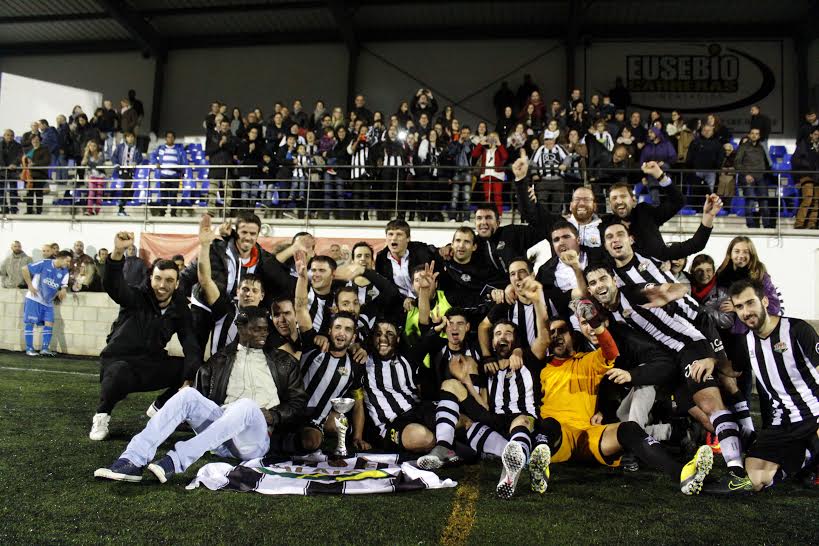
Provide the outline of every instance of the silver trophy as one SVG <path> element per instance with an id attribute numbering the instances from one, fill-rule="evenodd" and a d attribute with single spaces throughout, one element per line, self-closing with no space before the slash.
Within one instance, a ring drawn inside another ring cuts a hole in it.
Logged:
<path id="1" fill-rule="evenodd" d="M 346 435 L 349 425 L 348 420 L 345 414 L 351 410 L 354 406 L 355 400 L 351 398 L 335 398 L 330 400 L 333 410 L 339 415 L 335 419 L 338 443 L 333 455 L 340 457 L 346 457 L 348 454 L 346 444 Z"/>

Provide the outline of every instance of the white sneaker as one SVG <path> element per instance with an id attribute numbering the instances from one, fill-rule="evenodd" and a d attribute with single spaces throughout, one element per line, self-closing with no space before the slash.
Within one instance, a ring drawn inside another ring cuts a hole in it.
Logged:
<path id="1" fill-rule="evenodd" d="M 160 410 L 156 407 L 155 402 L 152 402 L 148 409 L 146 411 L 146 415 L 150 418 L 151 418 Z"/>
<path id="2" fill-rule="evenodd" d="M 501 458 L 503 467 L 501 478 L 497 486 L 496 491 L 498 496 L 503 499 L 509 499 L 513 496 L 521 471 L 526 463 L 526 459 L 523 448 L 519 442 L 515 441 L 510 441 L 505 447 Z"/>
<path id="3" fill-rule="evenodd" d="M 110 414 L 102 413 L 98 413 L 94 415 L 92 423 L 92 428 L 89 434 L 89 438 L 94 441 L 100 441 L 105 439 L 110 431 L 108 427 L 110 420 Z"/>

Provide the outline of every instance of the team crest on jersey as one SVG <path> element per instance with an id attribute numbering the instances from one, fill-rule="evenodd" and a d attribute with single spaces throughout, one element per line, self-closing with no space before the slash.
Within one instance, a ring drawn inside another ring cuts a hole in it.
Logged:
<path id="1" fill-rule="evenodd" d="M 819 353 L 819 343 L 817 343 L 815 347 L 815 351 L 818 355 Z"/>
<path id="2" fill-rule="evenodd" d="M 632 310 L 630 309 L 623 309 L 622 313 L 621 313 L 624 318 L 627 318 L 631 316 L 632 312 Z"/>
<path id="3" fill-rule="evenodd" d="M 784 341 L 780 341 L 773 346 L 773 350 L 779 353 L 783 353 L 787 351 L 788 350 L 788 346 L 787 345 Z"/>
<path id="4" fill-rule="evenodd" d="M 462 275 L 461 273 L 461 278 L 462 282 L 467 283 L 469 283 L 471 280 L 471 275 L 467 274 L 468 273 L 463 273 Z"/>
<path id="5" fill-rule="evenodd" d="M 379 295 L 379 291 L 374 287 L 368 289 L 366 293 L 371 299 L 373 299 Z"/>
<path id="6" fill-rule="evenodd" d="M 339 375 L 345 376 L 349 374 L 350 372 L 350 370 L 345 366 L 346 367 L 342 367 L 338 368 L 337 373 L 338 371 Z"/>
<path id="7" fill-rule="evenodd" d="M 649 265 L 650 265 L 649 262 L 645 261 L 641 261 L 643 262 L 640 262 L 637 268 L 638 268 L 638 271 L 643 272 L 648 269 Z"/>
<path id="8" fill-rule="evenodd" d="M 395 429 L 390 429 L 389 433 L 392 443 L 399 445 L 399 435 L 397 430 Z"/>
<path id="9" fill-rule="evenodd" d="M 497 250 L 501 250 L 505 248 L 505 241 L 499 241 L 496 246 Z"/>

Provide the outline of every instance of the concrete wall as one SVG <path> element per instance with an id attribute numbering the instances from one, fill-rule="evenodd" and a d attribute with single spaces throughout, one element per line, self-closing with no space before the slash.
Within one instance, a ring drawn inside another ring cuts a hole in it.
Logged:
<path id="1" fill-rule="evenodd" d="M 150 118 L 154 77 L 154 60 L 146 59 L 138 52 L 113 53 L 21 56 L 0 58 L 0 71 L 99 92 L 103 94 L 104 99 L 111 99 L 117 107 L 120 99 L 126 97 L 129 89 L 134 89 L 144 106 L 146 119 L 143 124 L 143 130 L 147 129 Z M 66 104 L 64 115 L 69 115 L 74 104 Z M 12 127 L 17 132 L 27 131 L 28 127 Z M 32 120 L 41 117 L 37 112 L 31 112 Z M 86 112 L 90 116 L 94 112 Z"/>
<path id="2" fill-rule="evenodd" d="M 97 356 L 104 347 L 106 338 L 120 308 L 105 293 L 79 293 L 68 295 L 62 303 L 55 306 L 55 323 L 53 336 L 50 348 L 60 353 L 90 356 Z M 0 349 L 19 351 L 25 350 L 22 318 L 25 290 L 9 289 L 0 289 Z M 168 347 L 171 354 L 181 355 L 181 348 L 175 335 Z M 37 328 L 35 334 L 35 348 L 41 347 L 41 330 Z"/>

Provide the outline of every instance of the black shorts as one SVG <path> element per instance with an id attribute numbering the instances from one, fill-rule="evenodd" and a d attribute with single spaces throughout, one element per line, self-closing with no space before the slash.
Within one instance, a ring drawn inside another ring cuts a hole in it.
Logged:
<path id="1" fill-rule="evenodd" d="M 397 417 L 386 426 L 386 430 L 384 438 L 384 448 L 392 450 L 403 450 L 402 435 L 403 430 L 410 424 L 421 424 L 431 431 L 435 432 L 436 416 L 436 409 L 435 402 L 429 401 L 423 401 L 418 404 L 408 411 Z"/>
<path id="2" fill-rule="evenodd" d="M 678 355 L 679 357 L 679 369 L 681 382 L 687 385 L 690 392 L 693 394 L 703 389 L 718 386 L 713 374 L 700 382 L 694 381 L 690 376 L 690 367 L 695 361 L 707 358 L 716 358 L 711 343 L 705 340 L 698 340 L 700 341 L 689 342 Z M 714 372 L 716 374 L 716 363 Z"/>
<path id="3" fill-rule="evenodd" d="M 755 442 L 748 451 L 747 456 L 775 463 L 781 467 L 787 476 L 792 476 L 801 470 L 804 464 L 807 450 L 817 442 L 817 430 L 819 430 L 819 418 L 813 420 L 789 425 L 775 426 L 761 430 Z"/>
<path id="4" fill-rule="evenodd" d="M 713 318 L 705 313 L 701 313 L 696 325 L 700 331 L 706 338 L 716 359 L 720 361 L 728 359 L 723 340 L 718 328 Z"/>

